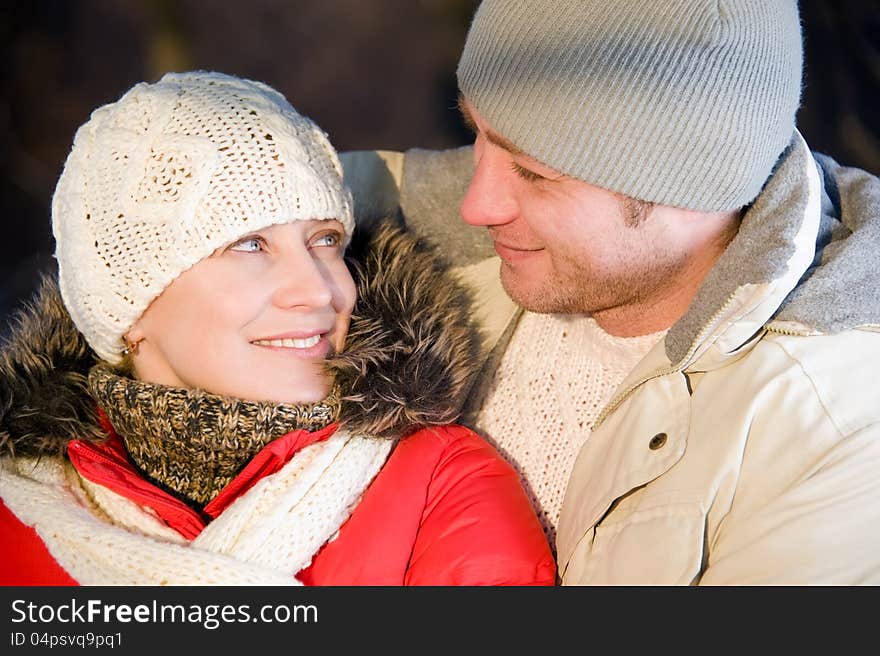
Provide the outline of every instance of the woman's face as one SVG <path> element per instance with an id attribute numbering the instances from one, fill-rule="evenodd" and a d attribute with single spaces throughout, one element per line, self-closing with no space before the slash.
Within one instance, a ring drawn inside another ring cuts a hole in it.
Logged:
<path id="1" fill-rule="evenodd" d="M 154 300 L 126 336 L 132 342 L 140 342 L 133 358 L 136 376 L 141 380 L 257 401 L 308 403 L 320 401 L 328 394 L 330 385 L 321 364 L 329 353 L 342 350 L 356 296 L 355 285 L 343 258 L 344 230 L 336 220 L 310 220 L 276 225 L 244 235 L 185 271 Z"/>

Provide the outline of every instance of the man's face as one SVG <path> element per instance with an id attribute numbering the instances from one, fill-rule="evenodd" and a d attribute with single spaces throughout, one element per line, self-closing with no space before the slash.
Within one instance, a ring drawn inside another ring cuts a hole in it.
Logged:
<path id="1" fill-rule="evenodd" d="M 509 296 L 527 310 L 544 313 L 591 313 L 601 323 L 602 314 L 624 314 L 652 304 L 670 292 L 687 261 L 686 242 L 669 213 L 663 207 L 643 208 L 631 199 L 562 174 L 524 154 L 495 131 L 465 99 L 461 104 L 465 119 L 476 133 L 474 148 L 475 172 L 460 209 L 464 220 L 471 225 L 487 227 L 501 261 L 501 281 Z"/>

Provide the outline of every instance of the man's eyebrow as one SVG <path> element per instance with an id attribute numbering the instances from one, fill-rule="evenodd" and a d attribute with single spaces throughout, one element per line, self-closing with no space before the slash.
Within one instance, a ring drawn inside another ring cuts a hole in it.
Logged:
<path id="1" fill-rule="evenodd" d="M 479 132 L 473 118 L 465 103 L 463 95 L 459 94 L 457 100 L 457 107 L 463 122 L 473 133 Z"/>
<path id="2" fill-rule="evenodd" d="M 486 139 L 495 145 L 509 152 L 514 155 L 525 155 L 524 151 L 518 147 L 509 140 L 491 130 L 486 130 L 482 131 Z M 463 96 L 459 93 L 457 105 L 463 121 L 468 128 L 476 134 L 480 131 L 465 103 Z"/>

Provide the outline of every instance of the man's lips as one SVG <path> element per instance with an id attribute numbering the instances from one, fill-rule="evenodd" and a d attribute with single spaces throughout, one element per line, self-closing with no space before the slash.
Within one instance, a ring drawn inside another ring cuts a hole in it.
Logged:
<path id="1" fill-rule="evenodd" d="M 493 240 L 495 251 L 502 259 L 508 261 L 524 259 L 535 253 L 542 251 L 544 248 L 527 248 L 519 246 L 505 244 L 496 240 Z"/>

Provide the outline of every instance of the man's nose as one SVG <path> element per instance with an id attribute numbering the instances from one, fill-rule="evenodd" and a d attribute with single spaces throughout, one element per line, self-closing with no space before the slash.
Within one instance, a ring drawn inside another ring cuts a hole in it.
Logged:
<path id="1" fill-rule="evenodd" d="M 506 224 L 514 220 L 518 214 L 518 204 L 512 192 L 512 178 L 514 174 L 509 161 L 509 155 L 498 147 L 487 146 L 480 149 L 479 156 L 475 146 L 475 167 L 473 176 L 460 206 L 460 213 L 465 222 L 474 226 L 490 226 Z"/>
<path id="2" fill-rule="evenodd" d="M 329 275 L 322 263 L 314 259 L 306 249 L 303 253 L 292 254 L 284 257 L 275 268 L 276 288 L 272 297 L 273 304 L 281 308 L 322 308 L 332 305 L 333 291 Z"/>

